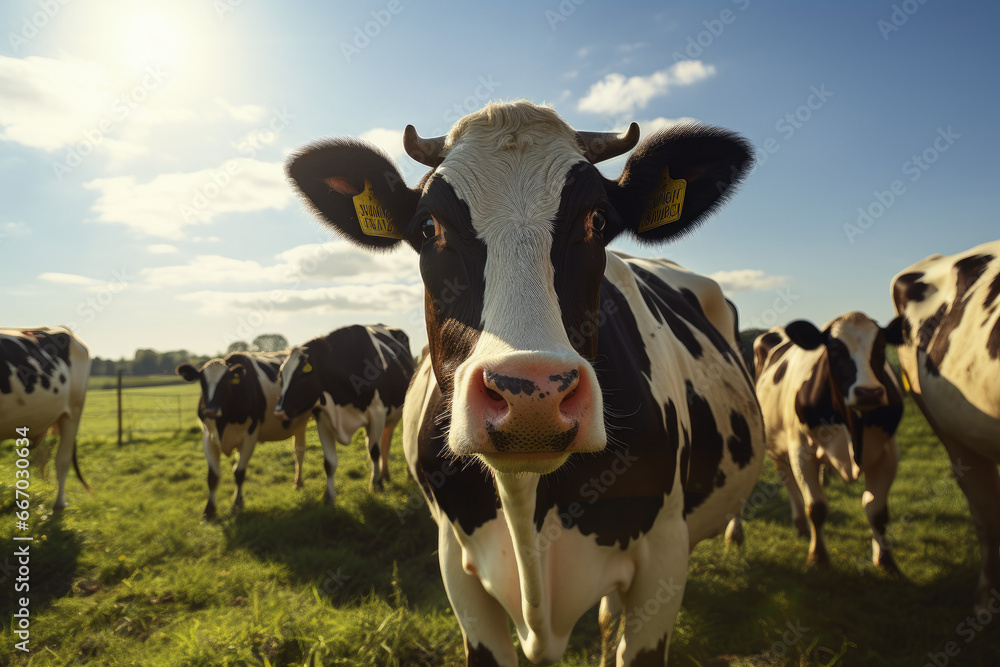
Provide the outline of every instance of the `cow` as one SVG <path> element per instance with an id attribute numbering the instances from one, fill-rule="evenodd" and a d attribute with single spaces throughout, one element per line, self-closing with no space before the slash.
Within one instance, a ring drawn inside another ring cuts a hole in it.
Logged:
<path id="1" fill-rule="evenodd" d="M 829 560 L 822 533 L 828 506 L 820 475 L 821 464 L 835 469 L 847 483 L 855 481 L 863 472 L 866 486 L 861 501 L 872 530 L 872 563 L 889 574 L 899 574 L 885 533 L 889 520 L 887 496 L 898 465 L 897 429 L 903 413 L 902 391 L 886 358 L 886 344 L 899 342 L 895 327 L 882 328 L 864 313 L 852 311 L 829 322 L 822 331 L 809 321 L 799 320 L 782 327 L 775 327 L 758 337 L 753 344 L 757 394 L 763 411 L 768 453 L 787 489 L 794 523 L 800 534 L 810 538 L 807 563 L 828 568 Z"/>
<path id="2" fill-rule="evenodd" d="M 750 377 L 736 349 L 734 315 L 717 284 L 668 262 L 633 258 L 607 250 L 616 236 L 656 245 L 689 232 L 731 194 L 753 161 L 745 140 L 723 129 L 694 124 L 655 133 L 631 155 L 619 179 L 604 178 L 594 164 L 630 151 L 639 140 L 637 123 L 622 134 L 576 132 L 553 109 L 524 101 L 491 105 L 460 119 L 444 137 L 421 138 L 411 125 L 403 132 L 406 153 L 432 169 L 415 188 L 407 188 L 394 164 L 374 146 L 349 138 L 311 144 L 291 158 L 287 173 L 321 219 L 359 246 L 388 250 L 402 241 L 419 253 L 430 354 L 424 359 L 405 400 L 403 423 L 405 454 L 437 522 L 439 563 L 444 584 L 464 637 L 468 665 L 518 665 L 508 623 L 514 621 L 524 654 L 533 662 L 559 660 L 578 617 L 600 601 L 604 657 L 621 665 L 664 664 L 682 596 L 691 546 L 723 530 L 754 486 L 763 462 L 763 424 Z"/>
<path id="3" fill-rule="evenodd" d="M 208 501 L 204 510 L 205 519 L 213 519 L 217 516 L 216 491 L 221 475 L 220 458 L 223 453 L 228 458 L 235 449 L 240 453 L 233 469 L 236 486 L 232 502 L 235 512 L 244 508 L 243 487 L 247 467 L 257 442 L 278 441 L 294 437 L 295 463 L 295 488 L 302 488 L 302 467 L 305 450 L 305 432 L 309 417 L 308 413 L 286 421 L 273 415 L 280 394 L 279 369 L 289 354 L 285 351 L 274 353 L 241 352 L 210 360 L 198 368 L 187 361 L 177 366 L 176 373 L 189 382 L 200 381 L 201 391 L 197 414 L 203 428 L 203 447 L 208 465 Z"/>
<path id="4" fill-rule="evenodd" d="M 967 498 L 980 546 L 982 564 L 974 599 L 977 610 L 985 609 L 1000 586 L 1000 478 L 997 465 L 1000 461 L 1000 241 L 993 241 L 950 256 L 933 255 L 907 268 L 893 278 L 890 289 L 904 343 L 897 350 L 908 389 L 948 453 L 958 484 Z"/>
<path id="5" fill-rule="evenodd" d="M 389 456 L 392 434 L 402 415 L 403 400 L 414 371 L 414 364 L 407 335 L 399 328 L 378 325 L 354 325 L 338 329 L 323 337 L 317 337 L 292 350 L 280 369 L 281 395 L 274 414 L 283 421 L 312 413 L 316 416 L 318 432 L 323 449 L 327 481 L 324 503 L 334 504 L 336 496 L 334 477 L 338 463 L 336 444 L 349 445 L 354 433 L 360 428 L 365 428 L 371 467 L 371 489 L 380 491 L 390 478 Z"/>
<path id="6" fill-rule="evenodd" d="M 33 329 L 0 328 L 0 441 L 10 438 L 27 440 L 31 447 L 36 447 L 52 426 L 59 432 L 56 466 L 58 488 L 54 511 L 60 511 L 66 507 L 66 479 L 71 462 L 78 478 L 87 490 L 92 491 L 83 478 L 77 462 L 76 439 L 85 402 L 91 363 L 88 348 L 68 327 L 41 327 Z M 38 465 L 43 470 L 49 454 L 44 448 L 38 451 Z"/>

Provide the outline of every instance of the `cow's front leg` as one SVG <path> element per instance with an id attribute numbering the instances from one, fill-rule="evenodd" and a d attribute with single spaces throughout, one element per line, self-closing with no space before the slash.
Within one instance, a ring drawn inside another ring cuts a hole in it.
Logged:
<path id="1" fill-rule="evenodd" d="M 650 545 L 650 561 L 638 569 L 628 590 L 621 595 L 625 613 L 625 626 L 623 636 L 618 648 L 617 663 L 620 667 L 634 667 L 640 665 L 666 665 L 670 640 L 683 597 L 688 567 L 689 541 L 687 525 L 678 517 L 670 522 Z"/>
<path id="2" fill-rule="evenodd" d="M 246 474 L 246 470 L 255 448 L 256 440 L 255 436 L 244 441 L 239 450 L 239 459 L 234 465 L 233 471 L 236 488 L 233 498 L 233 505 L 234 511 L 238 512 L 244 508 L 243 485 Z"/>
<path id="3" fill-rule="evenodd" d="M 390 481 L 389 455 L 393 433 L 398 420 L 391 423 L 387 423 L 381 435 L 381 447 L 380 451 L 381 459 L 381 477 L 383 482 L 386 483 Z"/>
<path id="4" fill-rule="evenodd" d="M 796 455 L 790 456 L 790 464 L 795 482 L 802 495 L 808 518 L 810 530 L 810 543 L 807 561 L 809 565 L 825 568 L 829 566 L 829 559 L 823 536 L 823 529 L 828 509 L 828 501 L 819 479 L 819 462 L 815 455 L 812 443 L 803 442 Z"/>
<path id="5" fill-rule="evenodd" d="M 67 506 L 65 490 L 68 473 L 75 456 L 76 439 L 79 423 L 78 419 L 64 417 L 58 422 L 59 432 L 59 442 L 56 457 L 56 474 L 58 489 L 54 510 L 59 511 Z"/>
<path id="6" fill-rule="evenodd" d="M 517 667 L 518 659 L 511 637 L 508 616 L 498 601 L 488 594 L 477 577 L 466 572 L 463 567 L 462 549 L 445 517 L 439 527 L 439 564 L 447 594 L 463 634 L 466 653 L 467 667 Z"/>
<path id="7" fill-rule="evenodd" d="M 382 449 L 381 442 L 385 425 L 385 413 L 381 409 L 372 415 L 366 428 L 367 444 L 370 459 L 371 471 L 370 489 L 379 491 L 384 490 L 384 483 L 382 477 Z"/>
<path id="8" fill-rule="evenodd" d="M 306 447 L 305 436 L 305 427 L 294 434 L 295 470 L 295 476 L 294 485 L 297 490 L 303 488 L 303 464 Z"/>
<path id="9" fill-rule="evenodd" d="M 337 438 L 336 431 L 326 416 L 322 415 L 317 421 L 317 428 L 324 455 L 324 466 L 327 478 L 323 504 L 330 505 L 335 504 L 336 492 L 334 480 L 338 462 L 337 449 Z"/>
<path id="10" fill-rule="evenodd" d="M 207 505 L 204 510 L 204 517 L 208 519 L 213 519 L 217 516 L 216 491 L 221 477 L 220 456 L 220 450 L 212 441 L 207 429 L 205 429 L 203 435 L 203 446 L 208 466 L 208 472 L 207 479 L 209 492 Z"/>
<path id="11" fill-rule="evenodd" d="M 622 609 L 620 595 L 616 591 L 603 597 L 600 604 L 598 617 L 601 634 L 601 667 L 613 667 L 617 659 L 618 636 L 622 618 Z"/>
<path id="12" fill-rule="evenodd" d="M 893 436 L 887 440 L 884 451 L 874 447 L 864 449 L 865 459 L 870 455 L 874 458 L 880 455 L 879 459 L 871 462 L 864 460 L 865 491 L 862 497 L 862 504 L 872 529 L 872 563 L 889 574 L 899 575 L 899 571 L 891 552 L 891 547 L 886 536 L 886 531 L 889 520 L 887 501 L 889 490 L 896 473 L 898 461 L 897 437 Z"/>

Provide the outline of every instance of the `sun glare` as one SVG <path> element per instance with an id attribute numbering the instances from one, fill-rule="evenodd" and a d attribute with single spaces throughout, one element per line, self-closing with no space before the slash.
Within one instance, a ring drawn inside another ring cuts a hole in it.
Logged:
<path id="1" fill-rule="evenodd" d="M 177 58 L 182 34 L 170 17 L 161 14 L 143 13 L 131 17 L 123 24 L 126 59 L 135 65 L 147 65 L 152 64 L 169 65 Z"/>

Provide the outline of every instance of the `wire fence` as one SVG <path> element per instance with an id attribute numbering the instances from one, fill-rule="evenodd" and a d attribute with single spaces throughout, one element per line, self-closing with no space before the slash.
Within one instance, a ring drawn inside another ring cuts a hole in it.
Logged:
<path id="1" fill-rule="evenodd" d="M 123 387 L 112 389 L 92 389 L 88 391 L 80 429 L 81 435 L 116 438 L 123 444 L 136 439 L 200 428 L 196 413 L 200 395 L 200 387 L 196 384 L 173 384 L 169 385 L 146 387 Z"/>

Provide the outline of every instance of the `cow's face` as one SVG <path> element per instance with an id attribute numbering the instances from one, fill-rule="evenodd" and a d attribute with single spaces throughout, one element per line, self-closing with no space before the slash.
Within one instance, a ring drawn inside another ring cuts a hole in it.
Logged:
<path id="1" fill-rule="evenodd" d="M 212 359 L 199 369 L 189 363 L 180 364 L 175 372 L 189 382 L 200 381 L 202 393 L 202 401 L 198 416 L 203 419 L 218 419 L 222 414 L 223 409 L 238 390 L 237 388 L 244 380 L 246 372 L 242 364 L 227 365 L 223 359 Z"/>
<path id="2" fill-rule="evenodd" d="M 592 163 L 630 150 L 639 132 L 634 125 L 625 136 L 576 133 L 551 109 L 520 102 L 490 106 L 459 121 L 445 138 L 420 139 L 410 126 L 404 142 L 410 155 L 434 168 L 413 191 L 404 188 L 395 168 L 380 153 L 348 140 L 310 147 L 292 160 L 288 172 L 322 217 L 349 238 L 366 246 L 385 247 L 397 241 L 364 234 L 352 199 L 369 184 L 382 208 L 391 216 L 401 236 L 420 254 L 420 269 L 425 288 L 425 315 L 433 368 L 450 406 L 449 448 L 458 455 L 477 455 L 495 470 L 549 472 L 563 464 L 571 453 L 601 450 L 606 444 L 602 395 L 591 362 L 597 354 L 600 293 L 606 260 L 605 245 L 622 232 L 651 242 L 662 241 L 690 228 L 716 204 L 749 165 L 749 150 L 741 140 L 719 130 L 700 127 L 658 134 L 634 154 L 617 182 L 603 178 Z M 686 180 L 686 197 L 675 221 L 638 233 L 647 202 L 661 200 L 665 176 Z"/>
<path id="3" fill-rule="evenodd" d="M 836 318 L 822 332 L 806 320 L 790 323 L 785 330 L 792 342 L 806 349 L 825 347 L 831 380 L 836 394 L 846 407 L 862 412 L 889 405 L 889 393 L 886 386 L 889 381 L 885 371 L 885 348 L 888 336 L 893 341 L 897 340 L 895 335 L 883 329 L 874 321 L 861 312 L 851 312 Z"/>
<path id="4" fill-rule="evenodd" d="M 283 362 L 279 371 L 279 381 L 282 391 L 274 412 L 276 416 L 285 420 L 290 420 L 313 409 L 320 400 L 322 392 L 319 373 L 310 360 L 308 349 L 304 347 L 295 347 L 287 359 Z"/>

